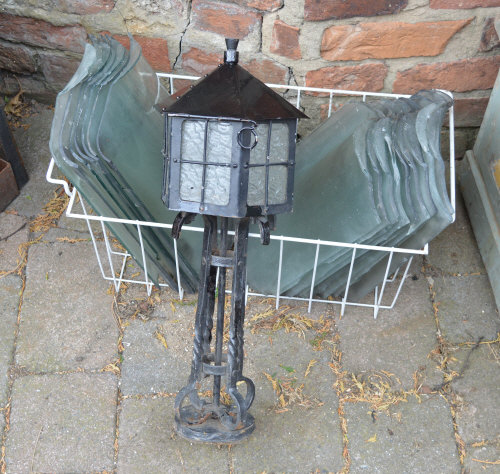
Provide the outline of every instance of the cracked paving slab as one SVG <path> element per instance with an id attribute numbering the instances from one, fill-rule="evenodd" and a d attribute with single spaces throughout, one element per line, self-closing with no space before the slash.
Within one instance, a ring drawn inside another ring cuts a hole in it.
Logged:
<path id="1" fill-rule="evenodd" d="M 456 419 L 459 434 L 466 443 L 480 442 L 484 440 L 493 441 L 500 435 L 500 407 L 499 398 L 500 376 L 500 344 L 496 343 L 491 345 L 487 344 L 466 348 L 462 348 L 454 354 L 454 358 L 450 364 L 450 369 L 460 374 L 452 381 L 452 387 L 458 398 L 456 410 Z"/>
<path id="2" fill-rule="evenodd" d="M 420 273 L 415 280 L 409 276 L 393 310 L 381 310 L 376 321 L 366 308 L 348 307 L 345 314 L 337 324 L 340 335 L 343 369 L 353 373 L 371 372 L 384 370 L 392 373 L 401 380 L 402 387 L 406 390 L 413 388 L 414 383 L 413 374 L 417 371 L 421 372 L 423 384 L 431 386 L 442 382 L 442 376 L 427 355 L 436 347 L 436 328 L 433 309 L 430 301 L 428 283 Z M 393 292 L 395 288 L 389 288 L 388 292 Z"/>
<path id="3" fill-rule="evenodd" d="M 16 327 L 22 282 L 20 277 L 16 275 L 7 275 L 0 279 L 0 375 L 0 408 L 4 406 L 7 402 L 8 384 L 8 372 L 13 356 Z"/>
<path id="4" fill-rule="evenodd" d="M 442 334 L 449 342 L 456 343 L 479 340 L 479 338 L 494 339 L 500 330 L 500 318 L 498 314 L 488 277 L 484 275 L 476 275 L 474 276 L 459 276 L 455 277 L 447 276 L 435 277 L 432 281 L 435 294 L 435 301 L 438 306 L 439 323 Z"/>
<path id="5" fill-rule="evenodd" d="M 10 429 L 7 435 L 6 448 L 6 462 L 7 472 L 17 473 L 40 472 L 93 472 L 113 469 L 117 386 L 117 378 L 109 373 L 95 374 L 75 373 L 66 375 L 25 376 L 15 380 L 12 392 L 12 407 L 10 419 Z"/>
<path id="6" fill-rule="evenodd" d="M 420 403 L 413 397 L 407 402 L 391 407 L 391 414 L 377 413 L 374 417 L 368 403 L 346 403 L 344 407 L 346 415 L 351 460 L 350 473 L 394 473 L 398 472 L 415 473 L 431 472 L 450 473 L 460 472 L 460 463 L 456 447 L 451 414 L 448 404 L 438 396 L 428 397 L 423 395 Z"/>
<path id="7" fill-rule="evenodd" d="M 21 244 L 28 242 L 29 238 L 29 227 L 26 219 L 22 216 L 4 213 L 0 213 L 0 271 L 8 271 L 16 268 L 19 257 L 18 249 Z"/>
<path id="8" fill-rule="evenodd" d="M 112 296 L 106 293 L 108 284 L 101 277 L 91 243 L 56 243 L 34 245 L 29 250 L 26 274 L 26 285 L 21 313 L 21 319 L 16 356 L 16 363 L 31 372 L 44 372 L 82 369 L 98 369 L 102 368 L 117 358 L 118 329 L 111 310 Z"/>

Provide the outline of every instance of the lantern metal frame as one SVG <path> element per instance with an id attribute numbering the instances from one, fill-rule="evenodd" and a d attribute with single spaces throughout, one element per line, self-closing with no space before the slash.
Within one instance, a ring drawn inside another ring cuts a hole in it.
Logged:
<path id="1" fill-rule="evenodd" d="M 163 149 L 164 165 L 162 199 L 169 209 L 203 214 L 237 218 L 267 216 L 291 211 L 293 200 L 295 145 L 297 134 L 297 119 L 273 119 L 256 121 L 229 117 L 204 116 L 163 112 L 167 120 L 165 128 Z M 240 124 L 234 125 L 232 141 L 231 161 L 226 163 L 207 161 L 207 131 L 209 122 Z M 205 187 L 206 171 L 209 166 L 230 168 L 228 205 L 218 205 L 205 201 Z M 184 122 L 191 120 L 205 122 L 203 161 L 191 160 L 182 156 L 182 129 Z M 201 201 L 189 201 L 181 198 L 181 169 L 183 164 L 189 164 L 203 166 L 201 196 Z M 288 161 L 270 162 L 270 147 L 272 124 L 277 122 L 288 127 Z M 269 169 L 273 166 L 287 167 L 286 195 L 283 203 L 269 203 L 268 187 L 269 183 Z M 266 168 L 264 188 L 264 205 L 248 205 L 248 192 L 250 169 L 259 167 Z M 261 123 L 269 125 L 267 138 L 266 163 L 251 163 L 251 153 L 258 141 L 258 127 Z"/>

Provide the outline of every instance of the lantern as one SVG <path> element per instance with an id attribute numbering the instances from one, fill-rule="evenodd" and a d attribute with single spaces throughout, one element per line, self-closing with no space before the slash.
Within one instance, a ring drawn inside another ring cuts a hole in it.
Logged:
<path id="1" fill-rule="evenodd" d="M 172 231 L 174 238 L 178 238 L 183 224 L 202 214 L 205 222 L 198 302 L 195 322 L 193 358 L 188 384 L 178 392 L 175 403 L 176 430 L 181 436 L 193 440 L 221 443 L 232 443 L 249 435 L 255 427 L 254 420 L 248 411 L 253 401 L 255 390 L 253 382 L 243 375 L 243 328 L 245 309 L 246 264 L 249 221 L 253 217 L 260 224 L 263 244 L 269 243 L 269 228 L 275 214 L 291 211 L 292 207 L 295 146 L 298 119 L 306 116 L 264 84 L 238 65 L 237 39 L 227 39 L 224 63 L 172 103 L 163 107 L 165 123 L 163 202 L 172 210 L 180 211 L 175 220 Z M 228 349 L 223 353 L 226 269 L 233 269 Z M 200 393 L 201 381 L 213 376 L 213 394 L 208 398 Z M 217 320 L 215 341 L 212 337 L 215 300 L 217 300 Z M 229 235 L 229 218 L 233 218 L 234 238 Z M 222 396 L 224 386 L 227 396 Z M 239 391 L 245 385 L 244 393 Z"/>
<path id="2" fill-rule="evenodd" d="M 166 120 L 166 170 L 164 182 L 163 199 L 169 209 L 204 214 L 238 218 L 250 216 L 265 216 L 291 211 L 292 207 L 294 164 L 297 119 L 306 116 L 275 92 L 238 65 L 237 40 L 225 40 L 228 48 L 224 56 L 224 63 L 171 105 L 163 109 Z"/>

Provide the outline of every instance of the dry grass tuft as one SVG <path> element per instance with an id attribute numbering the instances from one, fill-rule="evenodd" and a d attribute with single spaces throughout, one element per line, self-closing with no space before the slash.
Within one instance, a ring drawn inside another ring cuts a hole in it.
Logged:
<path id="1" fill-rule="evenodd" d="M 369 403 L 372 410 L 379 411 L 388 412 L 389 408 L 402 402 L 407 402 L 409 396 L 414 396 L 420 401 L 420 397 L 415 389 L 407 391 L 403 390 L 401 382 L 395 375 L 385 371 L 375 371 L 377 372 L 354 375 L 343 372 L 334 385 L 344 402 L 362 402 Z M 335 373 L 335 367 L 332 368 Z"/>
<path id="2" fill-rule="evenodd" d="M 287 332 L 296 332 L 300 337 L 304 338 L 307 331 L 312 330 L 318 330 L 325 327 L 329 320 L 322 317 L 318 320 L 313 319 L 305 315 L 291 312 L 294 308 L 290 306 L 285 305 L 276 310 L 270 307 L 266 310 L 251 317 L 248 322 L 251 328 L 251 332 L 254 333 L 265 330 L 276 331 L 283 329 Z"/>
<path id="3" fill-rule="evenodd" d="M 30 222 L 30 231 L 35 232 L 40 232 L 45 233 L 51 228 L 56 226 L 59 219 L 68 206 L 69 198 L 62 187 L 54 192 L 54 196 L 43 208 L 44 213 L 39 215 Z"/>
<path id="4" fill-rule="evenodd" d="M 291 406 L 300 406 L 308 409 L 314 407 L 323 405 L 324 404 L 315 398 L 310 398 L 305 395 L 303 391 L 304 387 L 304 383 L 299 383 L 297 377 L 289 377 L 279 378 L 275 375 L 264 372 L 265 377 L 271 382 L 273 389 L 278 397 L 278 400 L 274 410 L 278 413 L 288 411 Z"/>

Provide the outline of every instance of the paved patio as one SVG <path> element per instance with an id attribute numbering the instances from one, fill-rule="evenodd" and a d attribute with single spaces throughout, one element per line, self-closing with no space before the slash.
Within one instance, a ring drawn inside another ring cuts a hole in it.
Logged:
<path id="1" fill-rule="evenodd" d="M 120 473 L 191 472 L 318 472 L 419 473 L 500 472 L 500 321 L 488 281 L 460 195 L 456 222 L 431 243 L 429 255 L 414 262 L 395 309 L 381 312 L 375 321 L 369 309 L 349 308 L 341 319 L 338 306 L 316 304 L 308 315 L 306 305 L 285 303 L 275 312 L 273 301 L 250 297 L 247 310 L 245 373 L 255 381 L 257 392 L 251 411 L 258 427 L 248 440 L 233 446 L 197 445 L 177 437 L 173 429 L 173 404 L 176 391 L 186 383 L 190 362 L 195 303 L 194 296 L 181 302 L 171 290 L 153 291 L 150 298 L 143 287 L 132 285 L 117 292 L 101 277 L 85 222 L 59 215 L 66 199 L 44 177 L 49 160 L 48 142 L 52 111 L 43 107 L 14 132 L 31 179 L 14 202 L 0 216 L 0 457 L 0 473 L 44 472 L 59 473 L 116 472 Z M 48 202 L 55 218 L 40 219 Z M 127 271 L 133 274 L 137 268 L 131 263 Z"/>

